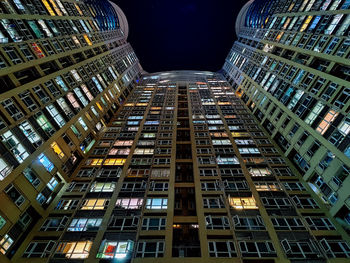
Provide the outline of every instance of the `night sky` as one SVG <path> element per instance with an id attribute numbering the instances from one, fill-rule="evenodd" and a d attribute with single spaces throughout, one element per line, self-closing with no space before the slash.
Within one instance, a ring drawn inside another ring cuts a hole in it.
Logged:
<path id="1" fill-rule="evenodd" d="M 217 71 L 221 69 L 232 45 L 236 38 L 234 29 L 236 16 L 247 0 L 113 0 L 125 13 L 129 23 L 129 36 L 128 40 L 134 49 L 143 67 L 148 73 L 170 70 L 200 70 Z"/>

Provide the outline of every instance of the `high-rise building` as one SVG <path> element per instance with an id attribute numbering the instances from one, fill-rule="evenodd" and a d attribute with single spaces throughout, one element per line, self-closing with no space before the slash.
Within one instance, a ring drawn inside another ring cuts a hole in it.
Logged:
<path id="1" fill-rule="evenodd" d="M 236 30 L 238 38 L 227 58 L 224 67 L 225 75 L 233 86 L 236 94 L 242 99 L 270 135 L 275 140 L 312 188 L 328 206 L 331 214 L 350 232 L 350 68 L 349 58 L 350 54 L 350 16 L 349 12 L 350 2 L 337 0 L 273 1 L 256 0 L 248 2 L 237 19 Z"/>
<path id="2" fill-rule="evenodd" d="M 266 61 L 256 64 L 268 79 L 270 75 L 263 67 L 273 53 L 252 46 L 256 43 L 264 48 L 265 24 L 274 19 L 283 19 L 283 11 L 271 11 L 283 6 L 277 1 L 257 1 L 246 4 L 237 20 L 239 37 L 224 67 L 224 74 L 198 71 L 174 71 L 149 74 L 144 72 L 127 40 L 128 28 L 126 17 L 116 5 L 105 0 L 94 1 L 50 0 L 4 0 L 0 2 L 2 12 L 0 20 L 1 36 L 0 54 L 2 60 L 0 76 L 4 89 L 0 95 L 1 128 L 0 133 L 0 263 L 93 263 L 203 262 L 278 263 L 337 263 L 350 262 L 349 236 L 332 209 L 303 172 L 291 153 L 299 154 L 305 146 L 296 147 L 287 140 L 296 140 L 293 134 L 282 142 L 269 127 L 275 123 L 264 109 L 266 103 L 281 110 L 283 123 L 288 116 L 291 123 L 304 122 L 268 96 L 269 89 L 254 80 L 245 70 L 254 69 L 255 57 L 267 56 Z M 310 129 L 304 141 L 318 140 L 321 149 L 329 147 L 322 138 L 314 138 L 310 125 L 302 124 Z M 267 96 L 262 102 L 249 94 L 253 86 L 259 96 Z M 337 156 L 326 171 L 333 168 L 334 161 L 346 168 Z M 345 10 L 327 12 L 332 15 L 345 14 Z M 256 32 L 261 37 L 248 36 L 248 32 Z M 327 174 L 319 172 L 319 176 L 325 180 Z M 269 42 L 269 49 L 274 50 L 275 44 Z M 336 87 L 336 94 L 346 89 L 342 88 Z M 286 146 L 295 148 L 286 152 Z M 336 117 L 345 115 L 337 111 Z M 346 213 L 343 208 L 336 213 Z M 279 136 L 285 136 L 282 128 Z M 307 7 L 314 6 L 311 0 Z"/>
<path id="3" fill-rule="evenodd" d="M 71 181 L 71 176 L 84 159 L 99 137 L 99 133 L 106 125 L 125 100 L 142 70 L 131 46 L 127 43 L 128 25 L 125 16 L 116 5 L 107 1 L 14 0 L 0 1 L 0 119 L 0 257 L 0 262 L 6 262 L 14 256 L 40 218 L 45 218 L 50 210 L 50 205 L 60 196 L 61 188 Z"/>

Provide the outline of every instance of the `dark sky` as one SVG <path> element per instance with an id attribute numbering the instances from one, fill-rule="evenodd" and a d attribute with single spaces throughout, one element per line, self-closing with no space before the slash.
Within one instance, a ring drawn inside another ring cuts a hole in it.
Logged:
<path id="1" fill-rule="evenodd" d="M 234 27 L 236 17 L 240 10 L 247 0 L 113 0 L 125 13 L 129 23 L 130 30 L 128 39 L 135 51 L 144 69 L 150 73 L 154 72 L 170 70 L 202 70 L 217 71 L 221 69 L 235 38 L 235 32 Z"/>

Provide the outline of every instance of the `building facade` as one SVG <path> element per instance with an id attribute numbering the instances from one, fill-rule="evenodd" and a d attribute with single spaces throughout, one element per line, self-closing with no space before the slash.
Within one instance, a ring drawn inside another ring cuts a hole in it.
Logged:
<path id="1" fill-rule="evenodd" d="M 343 226 L 349 233 L 350 225 L 350 178 L 350 115 L 350 66 L 349 59 L 350 53 L 349 26 L 350 22 L 349 1 L 328 0 L 282 1 L 260 1 L 249 1 L 241 12 L 237 20 L 236 29 L 238 41 L 234 43 L 223 68 L 225 75 L 235 90 L 236 95 L 240 97 L 263 126 L 297 168 L 304 178 L 329 208 L 330 212 Z"/>
<path id="2" fill-rule="evenodd" d="M 0 262 L 6 262 L 14 256 L 39 219 L 47 216 L 51 204 L 62 188 L 71 181 L 71 177 L 99 136 L 99 132 L 104 128 L 126 98 L 140 74 L 141 68 L 131 46 L 127 43 L 128 27 L 125 16 L 116 5 L 107 1 L 13 0 L 0 1 L 0 84 L 1 88 L 0 101 L 0 224 Z"/>
<path id="3" fill-rule="evenodd" d="M 0 262 L 32 263 L 153 262 L 168 262 L 307 263 L 335 263 L 350 262 L 350 240 L 343 221 L 337 220 L 333 210 L 317 192 L 293 156 L 277 145 L 288 146 L 286 137 L 282 144 L 270 130 L 259 102 L 249 98 L 249 85 L 256 85 L 257 94 L 264 92 L 233 59 L 241 60 L 242 67 L 248 65 L 253 68 L 253 59 L 245 56 L 246 52 L 259 56 L 261 49 L 251 48 L 247 42 L 239 54 L 243 36 L 235 44 L 224 66 L 224 74 L 198 71 L 175 71 L 147 74 L 142 69 L 131 47 L 127 42 L 128 28 L 126 17 L 116 5 L 105 0 L 83 1 L 61 0 L 5 0 L 0 2 L 1 10 L 0 79 L 3 89 L 0 95 Z M 237 20 L 237 28 L 242 32 L 266 30 L 258 23 L 266 23 L 273 18 L 274 2 L 256 1 L 246 4 Z M 335 157 L 328 169 L 334 169 L 334 163 L 346 168 L 346 162 L 340 165 L 341 157 Z M 279 119 L 293 115 L 286 110 Z M 319 138 L 321 149 L 329 147 Z M 250 36 L 248 41 L 264 42 Z M 309 141 L 314 133 L 310 132 L 305 140 Z M 266 91 L 265 101 L 272 103 Z M 340 15 L 347 10 L 330 12 Z M 326 173 L 320 173 L 320 178 L 326 178 Z M 249 29 L 250 23 L 259 28 Z M 339 154 L 331 148 L 333 154 Z"/>

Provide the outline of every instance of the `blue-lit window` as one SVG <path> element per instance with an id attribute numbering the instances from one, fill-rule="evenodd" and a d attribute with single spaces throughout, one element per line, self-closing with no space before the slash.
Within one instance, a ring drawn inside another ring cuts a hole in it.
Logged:
<path id="1" fill-rule="evenodd" d="M 42 154 L 40 154 L 38 158 L 39 162 L 43 165 L 48 172 L 51 172 L 53 170 L 54 166 L 52 162 L 48 159 L 46 155 Z"/>

